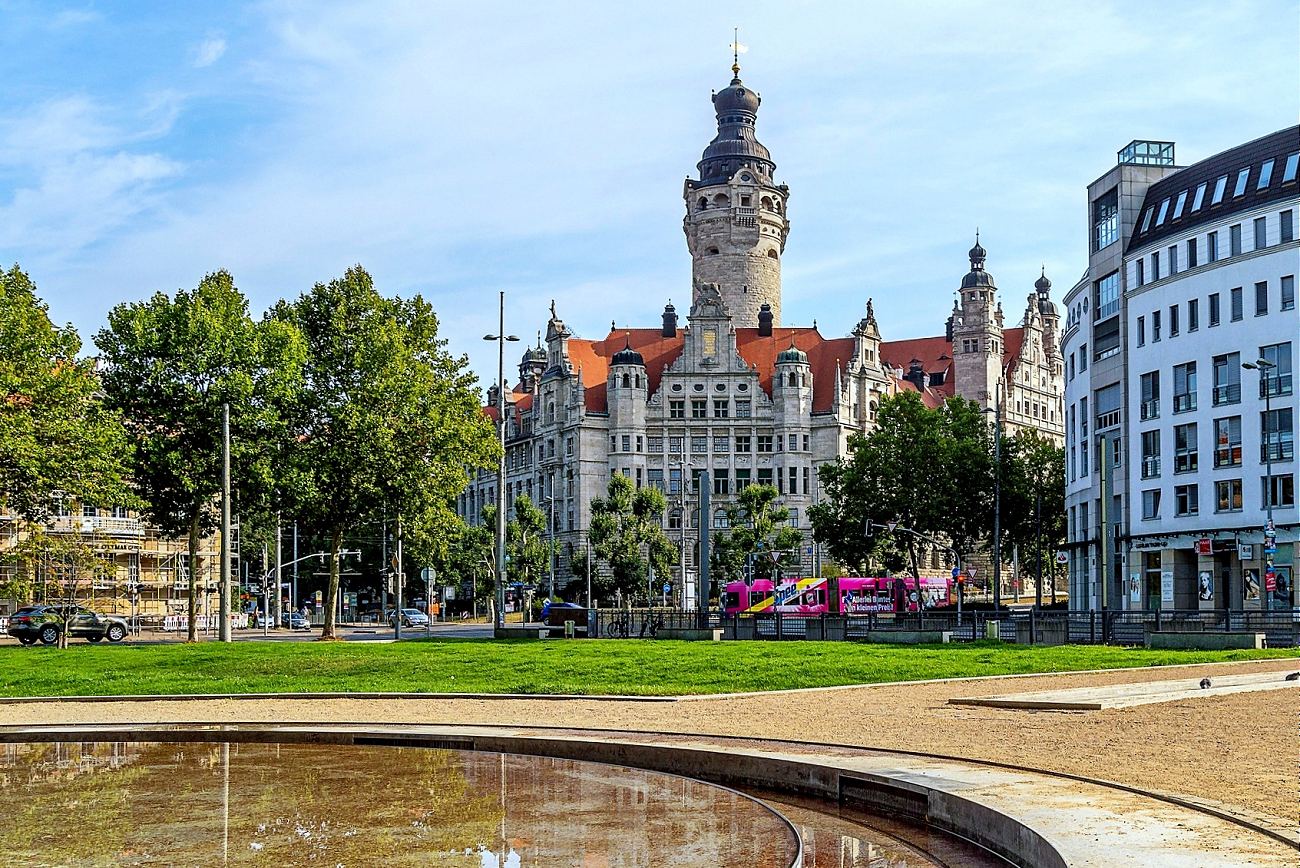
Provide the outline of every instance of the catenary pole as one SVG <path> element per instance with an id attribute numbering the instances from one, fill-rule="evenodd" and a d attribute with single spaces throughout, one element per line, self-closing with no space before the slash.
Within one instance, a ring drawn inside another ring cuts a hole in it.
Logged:
<path id="1" fill-rule="evenodd" d="M 230 545 L 231 523 L 230 439 L 229 418 L 229 403 L 223 403 L 222 468 L 222 485 L 220 562 L 219 640 L 226 643 L 232 641 L 230 620 L 231 586 Z"/>

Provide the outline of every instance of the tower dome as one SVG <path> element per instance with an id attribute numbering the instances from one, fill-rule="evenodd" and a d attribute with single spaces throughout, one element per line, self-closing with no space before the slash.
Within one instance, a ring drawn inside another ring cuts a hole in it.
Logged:
<path id="1" fill-rule="evenodd" d="M 807 354 L 797 348 L 792 335 L 790 346 L 778 354 L 776 358 L 776 364 L 807 364 L 808 360 Z"/>
<path id="2" fill-rule="evenodd" d="M 968 254 L 970 261 L 970 270 L 967 275 L 963 277 L 961 285 L 962 289 L 967 289 L 981 287 L 995 287 L 992 276 L 985 269 L 985 263 L 987 252 L 979 242 L 979 234 L 977 229 L 975 245 L 969 250 Z"/>
<path id="3" fill-rule="evenodd" d="M 1035 281 L 1034 286 L 1039 294 L 1045 294 L 1049 292 L 1052 285 L 1050 279 L 1046 278 L 1045 273 L 1045 267 L 1044 265 L 1040 278 Z"/>
<path id="4" fill-rule="evenodd" d="M 712 95 L 717 122 L 717 134 L 705 149 L 698 165 L 700 184 L 724 183 L 743 168 L 749 168 L 767 180 L 776 169 L 769 150 L 757 140 L 755 133 L 756 116 L 761 100 L 758 94 L 744 85 L 739 77 L 739 64 L 732 66 L 733 78 L 728 86 Z"/>
<path id="5" fill-rule="evenodd" d="M 630 336 L 625 338 L 625 347 L 614 354 L 611 360 L 611 365 L 615 366 L 624 365 L 631 365 L 644 367 L 644 360 L 642 355 L 638 352 L 630 347 Z"/>

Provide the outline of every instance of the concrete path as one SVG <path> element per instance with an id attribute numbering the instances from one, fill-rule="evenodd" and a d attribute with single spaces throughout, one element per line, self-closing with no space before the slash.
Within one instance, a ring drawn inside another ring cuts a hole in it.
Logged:
<path id="1" fill-rule="evenodd" d="M 961 761 L 845 747 L 722 737 L 535 727 L 418 725 L 339 725 L 287 723 L 189 727 L 161 726 L 6 727 L 0 730 L 0 742 L 58 738 L 165 741 L 206 740 L 302 741 L 347 744 L 391 744 L 500 751 L 607 762 L 676 773 L 727 784 L 793 790 L 863 805 L 890 805 L 896 812 L 917 817 L 981 843 L 1025 866 L 1107 866 L 1126 865 L 1217 868 L 1233 866 L 1295 866 L 1300 853 L 1295 846 L 1228 818 L 1124 789 L 1051 775 Z"/>
<path id="2" fill-rule="evenodd" d="M 1200 679 L 1157 681 L 975 697 L 955 697 L 948 700 L 948 704 L 1032 710 L 1088 711 L 1203 698 L 1238 693 L 1295 688 L 1300 688 L 1300 680 L 1285 681 L 1285 673 L 1269 673 L 1209 677 L 1210 686 L 1202 688 Z"/>

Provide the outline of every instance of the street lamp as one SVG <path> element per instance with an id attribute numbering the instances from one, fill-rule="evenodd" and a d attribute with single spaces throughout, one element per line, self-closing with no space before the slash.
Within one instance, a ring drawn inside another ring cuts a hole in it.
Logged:
<path id="1" fill-rule="evenodd" d="M 496 561 L 497 575 L 495 624 L 504 627 L 506 564 L 505 542 L 506 538 L 505 457 L 505 443 L 506 435 L 504 359 L 505 343 L 520 341 L 517 336 L 504 334 L 504 291 L 499 291 L 499 333 L 484 335 L 484 341 L 497 341 L 499 350 L 497 386 L 498 434 L 500 450 L 496 484 L 497 518 L 496 534 L 497 542 Z"/>
<path id="2" fill-rule="evenodd" d="M 1261 378 L 1261 388 L 1265 402 L 1265 413 L 1261 433 L 1266 471 L 1264 494 L 1267 523 L 1267 530 L 1273 530 L 1273 484 L 1272 463 L 1273 445 L 1270 441 L 1271 399 L 1272 389 L 1269 372 L 1276 367 L 1274 363 L 1259 357 L 1254 363 L 1243 363 L 1242 368 L 1250 370 L 1258 370 Z M 1265 553 L 1265 575 L 1261 579 L 1263 586 L 1260 591 L 1263 611 L 1272 611 L 1272 591 L 1268 586 L 1267 574 L 1273 569 L 1273 555 Z M 1271 547 L 1266 533 L 1264 544 L 1265 552 Z"/>

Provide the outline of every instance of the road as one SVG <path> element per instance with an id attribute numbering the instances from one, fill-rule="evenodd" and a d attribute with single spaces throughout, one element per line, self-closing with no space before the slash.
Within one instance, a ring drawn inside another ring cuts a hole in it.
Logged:
<path id="1" fill-rule="evenodd" d="M 428 630 L 404 628 L 402 632 L 403 639 L 438 638 L 491 638 L 491 625 L 485 624 L 448 622 L 432 624 Z M 261 630 L 234 630 L 233 640 L 240 642 L 293 642 L 314 641 L 320 637 L 320 627 L 314 627 L 309 631 L 271 630 L 265 633 Z M 392 628 L 376 625 L 362 626 L 342 626 L 338 628 L 339 638 L 344 641 L 367 642 L 391 642 L 394 638 Z M 139 636 L 130 637 L 125 644 L 172 644 L 184 642 L 185 634 L 168 633 L 146 630 Z M 0 636 L 0 645 L 18 645 L 17 639 L 7 636 Z M 215 635 L 200 632 L 200 641 L 215 641 Z M 84 640 L 74 639 L 72 644 L 81 644 Z"/>

